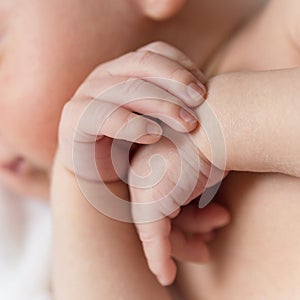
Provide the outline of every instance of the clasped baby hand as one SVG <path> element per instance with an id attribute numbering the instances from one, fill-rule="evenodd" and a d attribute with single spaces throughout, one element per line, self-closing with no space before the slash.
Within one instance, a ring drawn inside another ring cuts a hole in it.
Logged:
<path id="1" fill-rule="evenodd" d="M 65 168 L 72 172 L 82 180 L 93 182 L 99 185 L 110 185 L 110 191 L 116 195 L 124 195 L 129 188 L 133 208 L 132 215 L 150 268 L 162 285 L 167 285 L 173 282 L 176 272 L 176 266 L 172 258 L 201 262 L 207 261 L 209 253 L 206 243 L 212 239 L 214 229 L 226 225 L 229 220 L 228 212 L 218 204 L 212 204 L 201 210 L 190 202 L 204 192 L 211 169 L 217 169 L 201 152 L 201 147 L 196 143 L 199 124 L 198 117 L 194 109 L 202 104 L 206 95 L 205 80 L 203 75 L 188 57 L 170 45 L 160 42 L 156 42 L 101 65 L 88 77 L 71 100 L 64 108 L 60 128 L 60 141 L 56 160 Z M 160 173 L 159 180 L 153 184 L 147 184 L 148 162 L 154 154 L 163 158 L 163 165 L 159 164 L 152 169 L 152 175 Z M 166 136 L 166 132 L 175 137 L 173 141 Z M 221 176 L 209 185 L 222 180 Z M 172 192 L 176 187 L 176 194 Z"/>

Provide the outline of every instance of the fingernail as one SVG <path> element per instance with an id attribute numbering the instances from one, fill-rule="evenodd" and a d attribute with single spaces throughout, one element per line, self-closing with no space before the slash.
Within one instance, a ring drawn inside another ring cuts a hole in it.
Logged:
<path id="1" fill-rule="evenodd" d="M 193 82 L 188 85 L 187 90 L 188 94 L 193 101 L 197 104 L 201 104 L 204 100 L 204 97 L 206 93 L 206 89 L 204 85 L 200 82 L 197 82 L 197 84 Z"/>
<path id="2" fill-rule="evenodd" d="M 197 121 L 194 116 L 185 110 L 186 109 L 181 108 L 179 113 L 180 117 L 183 121 L 187 123 L 192 124 L 196 123 Z"/>
<path id="3" fill-rule="evenodd" d="M 161 136 L 162 132 L 162 130 L 160 126 L 156 124 L 149 122 L 148 122 L 147 126 L 147 130 L 146 128 L 148 134 L 156 137 L 159 136 Z"/>

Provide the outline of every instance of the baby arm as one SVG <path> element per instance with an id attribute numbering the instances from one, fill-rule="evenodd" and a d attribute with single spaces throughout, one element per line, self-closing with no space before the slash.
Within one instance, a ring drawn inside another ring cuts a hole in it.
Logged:
<path id="1" fill-rule="evenodd" d="M 139 202 L 164 201 L 164 206 L 157 204 L 157 208 L 161 213 L 161 218 L 152 223 L 136 224 L 150 268 L 157 276 L 162 284 L 169 284 L 173 281 L 175 274 L 175 266 L 171 259 L 172 255 L 170 241 L 172 239 L 171 220 L 178 212 L 183 204 L 180 194 L 185 194 L 186 190 L 190 190 L 191 194 L 186 200 L 185 204 L 202 193 L 211 168 L 221 167 L 227 170 L 265 172 L 279 172 L 295 176 L 300 176 L 300 121 L 299 117 L 300 107 L 299 95 L 300 69 L 295 69 L 274 71 L 246 73 L 234 73 L 217 76 L 208 82 L 208 95 L 205 104 L 195 109 L 201 125 L 191 133 L 190 137 L 193 141 L 193 146 L 198 151 L 201 171 L 198 175 L 195 169 L 196 164 L 192 162 L 185 164 L 190 171 L 186 177 L 186 183 L 176 195 L 170 192 L 176 189 L 178 177 L 182 171 L 178 163 L 189 156 L 180 157 L 176 149 L 169 151 L 175 146 L 166 139 L 160 140 L 157 144 L 144 147 L 133 160 L 133 171 L 141 176 L 149 175 L 149 166 L 144 162 L 149 162 L 153 154 L 163 157 L 163 163 L 154 165 L 155 169 L 161 168 L 165 170 L 164 178 L 154 186 L 141 188 L 134 185 L 135 174 L 131 174 L 133 182 L 131 189 L 132 201 Z M 205 133 L 207 106 L 213 111 L 223 132 L 226 149 L 225 166 L 218 165 L 218 157 L 212 165 L 212 156 L 210 146 L 213 139 L 217 139 L 220 137 L 212 135 L 208 137 Z M 196 186 L 189 186 L 194 176 L 198 180 Z"/>
<path id="2" fill-rule="evenodd" d="M 52 186 L 52 200 L 54 231 L 54 250 L 53 283 L 54 299 L 58 300 L 73 299 L 118 299 L 122 298 L 135 300 L 144 299 L 149 300 L 153 299 L 170 300 L 171 298 L 167 290 L 161 287 L 149 271 L 138 239 L 133 225 L 112 219 L 97 211 L 87 200 L 79 188 L 75 176 L 57 162 L 54 170 Z M 128 197 L 126 188 L 117 183 L 110 187 L 121 197 L 125 199 Z M 108 201 L 114 201 L 113 196 L 103 187 L 103 193 L 97 196 Z"/>
<path id="3" fill-rule="evenodd" d="M 227 159 L 226 166 L 227 170 L 262 172 L 276 172 L 298 177 L 300 176 L 300 120 L 299 116 L 300 110 L 300 68 L 259 72 L 242 72 L 225 74 L 214 77 L 209 81 L 207 102 L 215 113 L 223 130 L 227 150 L 226 155 Z M 208 142 L 203 131 L 200 127 L 193 135 L 199 147 L 206 157 L 210 157 Z M 201 107 L 196 109 L 198 117 L 201 117 Z"/>

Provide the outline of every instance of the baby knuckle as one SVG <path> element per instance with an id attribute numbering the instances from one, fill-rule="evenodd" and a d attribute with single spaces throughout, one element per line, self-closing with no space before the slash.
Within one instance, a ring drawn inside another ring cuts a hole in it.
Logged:
<path id="1" fill-rule="evenodd" d="M 77 118 L 78 112 L 77 103 L 72 101 L 69 101 L 64 105 L 61 116 L 61 120 L 60 123 L 63 124 L 66 122 L 69 124 L 77 121 L 78 117 Z"/>
<path id="2" fill-rule="evenodd" d="M 176 81 L 182 83 L 188 84 L 189 83 L 194 79 L 192 73 L 191 73 L 181 66 L 177 66 L 172 70 L 170 72 L 170 78 L 171 78 Z"/>
<path id="3" fill-rule="evenodd" d="M 168 197 L 163 198 L 158 202 L 159 204 L 159 210 L 163 216 L 167 216 L 171 215 L 174 211 L 180 207 L 180 205 L 179 205 L 174 197 L 171 196 L 173 195 L 169 195 Z"/>
<path id="4" fill-rule="evenodd" d="M 149 230 L 141 229 L 139 231 L 139 236 L 142 242 L 145 243 L 151 243 L 156 240 L 156 236 L 153 231 Z"/>
<path id="5" fill-rule="evenodd" d="M 145 91 L 146 86 L 149 85 L 143 79 L 129 78 L 128 78 L 125 83 L 124 86 L 124 92 L 125 94 L 133 96 L 132 102 L 136 100 L 134 96 L 140 94 L 136 92 L 139 91 Z"/>
<path id="6" fill-rule="evenodd" d="M 149 50 L 144 50 L 146 51 L 138 52 L 137 53 L 137 54 L 135 58 L 136 58 L 137 62 L 139 65 L 143 65 L 148 64 L 151 59 L 153 58 L 154 54 L 153 52 Z"/>
<path id="7" fill-rule="evenodd" d="M 62 112 L 62 117 L 66 117 L 68 115 L 72 112 L 73 108 L 74 105 L 73 105 L 72 101 L 68 101 L 64 106 Z"/>
<path id="8" fill-rule="evenodd" d="M 122 126 L 120 129 L 120 131 L 124 131 L 128 130 L 129 126 L 130 121 L 131 123 L 132 117 L 133 117 L 131 112 L 129 111 L 124 111 L 121 121 L 123 125 Z M 106 122 L 109 121 L 111 121 L 112 116 L 111 115 L 107 115 L 106 118 Z"/>

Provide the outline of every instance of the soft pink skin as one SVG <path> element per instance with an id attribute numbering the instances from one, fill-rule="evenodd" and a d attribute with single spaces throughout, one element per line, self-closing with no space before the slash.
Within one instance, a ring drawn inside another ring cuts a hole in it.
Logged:
<path id="1" fill-rule="evenodd" d="M 109 1 L 96 1 L 90 0 L 83 2 L 79 0 L 71 1 L 44 1 L 34 0 L 24 1 L 18 0 L 6 1 L 2 0 L 0 4 L 1 20 L 0 25 L 0 36 L 1 40 L 0 49 L 1 60 L 0 77 L 0 137 L 2 152 L 6 155 L 0 153 L 0 180 L 19 193 L 47 197 L 48 181 L 43 179 L 44 187 L 43 191 L 37 191 L 35 186 L 36 176 L 31 179 L 29 175 L 36 173 L 36 169 L 49 172 L 57 145 L 57 129 L 62 109 L 64 105 L 71 97 L 80 84 L 96 65 L 125 51 L 127 46 L 114 45 L 110 42 L 112 34 L 121 44 L 128 45 L 136 44 L 131 39 L 129 34 L 136 36 L 134 30 L 123 32 L 122 17 L 118 16 L 119 22 L 115 22 L 111 16 L 114 8 L 109 5 Z M 16 176 L 4 167 L 20 157 L 25 160 L 31 171 L 26 173 L 26 187 L 24 186 L 25 174 L 20 174 Z M 101 11 L 101 21 L 99 21 L 99 15 L 94 11 Z M 128 20 L 132 19 L 130 15 L 125 15 Z"/>

